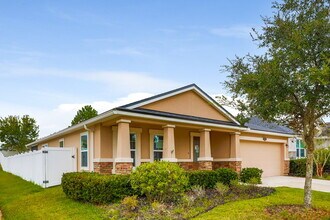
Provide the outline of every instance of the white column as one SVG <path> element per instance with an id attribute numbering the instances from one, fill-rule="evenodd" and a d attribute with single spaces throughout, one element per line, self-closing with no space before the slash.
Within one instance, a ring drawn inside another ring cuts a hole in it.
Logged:
<path id="1" fill-rule="evenodd" d="M 211 155 L 211 150 L 210 137 L 210 133 L 211 129 L 202 129 L 200 133 L 200 156 L 198 159 L 198 161 L 213 161 L 213 159 Z"/>

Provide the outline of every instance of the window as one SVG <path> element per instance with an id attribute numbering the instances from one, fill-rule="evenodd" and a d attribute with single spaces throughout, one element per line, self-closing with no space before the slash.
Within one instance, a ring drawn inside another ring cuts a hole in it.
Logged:
<path id="1" fill-rule="evenodd" d="M 31 146 L 31 151 L 37 151 L 38 150 L 38 146 L 33 146 L 32 148 Z"/>
<path id="2" fill-rule="evenodd" d="M 49 147 L 48 146 L 48 142 L 47 144 L 43 144 L 42 147 L 43 148 Z"/>
<path id="3" fill-rule="evenodd" d="M 153 142 L 154 161 L 160 161 L 163 157 L 163 135 L 154 135 Z"/>
<path id="4" fill-rule="evenodd" d="M 297 139 L 296 142 L 296 157 L 299 158 L 304 158 L 306 155 L 306 151 L 303 141 L 299 139 Z"/>
<path id="5" fill-rule="evenodd" d="M 59 142 L 59 147 L 62 148 L 64 147 L 64 139 L 60 139 Z"/>
<path id="6" fill-rule="evenodd" d="M 81 159 L 81 167 L 84 168 L 88 168 L 88 137 L 87 133 L 82 133 L 84 134 L 81 134 L 80 139 L 80 143 Z"/>
<path id="7" fill-rule="evenodd" d="M 137 166 L 136 165 L 136 154 L 137 156 L 136 148 L 137 144 L 136 143 L 137 137 L 135 133 L 131 133 L 130 136 L 130 147 L 131 157 L 133 160 L 133 167 Z"/>

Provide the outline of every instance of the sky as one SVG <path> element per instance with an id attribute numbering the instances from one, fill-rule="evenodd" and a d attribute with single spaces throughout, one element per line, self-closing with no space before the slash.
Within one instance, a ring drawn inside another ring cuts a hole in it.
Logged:
<path id="1" fill-rule="evenodd" d="M 259 0 L 247 1 L 241 0 L 221 1 L 215 0 L 201 1 L 170 0 L 116 1 L 103 0 L 95 1 L 66 1 L 0 1 L 0 117 L 28 114 L 36 119 L 40 129 L 40 137 L 44 136 L 68 126 L 79 108 L 90 103 L 99 113 L 121 105 L 189 84 L 195 83 L 210 95 L 227 94 L 222 84 L 226 79 L 227 74 L 220 71 L 221 66 L 228 64 L 228 59 L 233 59 L 235 55 L 242 56 L 248 53 L 261 53 L 256 44 L 251 40 L 250 33 L 253 28 L 260 29 L 262 22 L 261 16 L 268 16 L 272 15 L 271 0 Z"/>

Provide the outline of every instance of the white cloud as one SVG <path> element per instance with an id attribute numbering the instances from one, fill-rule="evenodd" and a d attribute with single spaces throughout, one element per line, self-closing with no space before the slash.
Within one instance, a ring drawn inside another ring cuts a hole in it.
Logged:
<path id="1" fill-rule="evenodd" d="M 0 76 L 13 77 L 46 76 L 59 78 L 74 79 L 76 83 L 78 81 L 87 81 L 91 83 L 91 87 L 96 86 L 92 84 L 94 83 L 104 84 L 106 88 L 110 88 L 112 91 L 121 92 L 126 94 L 130 93 L 141 92 L 157 93 L 175 88 L 182 85 L 174 81 L 161 78 L 153 75 L 149 73 L 142 72 L 122 71 L 93 71 L 87 72 L 60 70 L 61 69 L 44 68 L 22 67 L 14 65 L 2 64 L 4 65 L 0 65 Z"/>
<path id="2" fill-rule="evenodd" d="M 221 37 L 229 37 L 242 38 L 246 38 L 250 37 L 250 33 L 252 32 L 252 27 L 254 26 L 248 26 L 238 25 L 236 26 L 224 27 L 214 28 L 210 29 L 210 33 Z"/>
<path id="3" fill-rule="evenodd" d="M 116 107 L 145 98 L 149 97 L 153 94 L 147 93 L 132 93 L 127 96 L 119 98 L 111 102 L 107 101 L 97 101 L 89 103 L 65 103 L 59 105 L 53 109 L 47 109 L 35 108 L 30 106 L 26 106 L 10 103 L 0 102 L 1 110 L 0 117 L 5 117 L 9 115 L 19 115 L 21 116 L 26 114 L 36 119 L 39 126 L 40 131 L 39 138 L 50 134 L 65 128 L 69 126 L 73 118 L 78 110 L 82 107 L 86 105 L 91 105 L 100 113 L 104 112 Z"/>

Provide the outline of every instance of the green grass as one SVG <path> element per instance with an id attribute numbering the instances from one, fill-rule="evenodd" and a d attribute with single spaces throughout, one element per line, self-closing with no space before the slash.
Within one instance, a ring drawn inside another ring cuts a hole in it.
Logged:
<path id="1" fill-rule="evenodd" d="M 0 170 L 0 209 L 2 212 L 5 220 L 16 219 L 14 220 L 27 219 L 104 219 L 105 214 L 105 210 L 99 207 L 89 204 L 77 202 L 67 198 L 60 187 L 55 187 L 44 189 L 32 183 L 25 181 L 18 177 Z"/>
<path id="2" fill-rule="evenodd" d="M 284 205 L 297 204 L 301 205 L 303 202 L 303 190 L 284 187 L 279 187 L 274 194 L 266 197 L 227 203 L 228 204 L 221 205 L 195 218 L 195 220 L 201 219 L 205 220 L 210 219 L 268 219 L 274 219 L 273 217 L 269 216 L 265 210 L 267 206 L 278 205 Z M 313 191 L 313 207 L 321 209 L 330 211 L 330 193 L 319 192 Z"/>
<path id="3" fill-rule="evenodd" d="M 106 215 L 106 209 L 96 206 L 90 204 L 77 202 L 67 198 L 60 187 L 56 187 L 44 189 L 32 183 L 25 181 L 18 177 L 0 170 L 0 209 L 2 210 L 5 220 L 16 219 L 80 219 L 104 219 Z M 303 198 L 303 190 L 282 187 L 277 189 L 275 193 L 269 196 L 260 198 L 233 202 L 218 206 L 210 211 L 199 216 L 196 219 L 275 219 L 267 215 L 266 208 L 273 205 L 302 204 Z M 313 201 L 314 207 L 330 211 L 330 193 L 314 192 L 313 193 Z"/>

